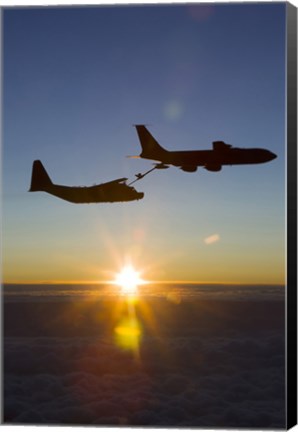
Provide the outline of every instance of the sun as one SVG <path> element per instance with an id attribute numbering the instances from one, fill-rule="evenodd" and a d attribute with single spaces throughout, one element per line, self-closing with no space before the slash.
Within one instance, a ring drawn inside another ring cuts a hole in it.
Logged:
<path id="1" fill-rule="evenodd" d="M 135 296 L 138 292 L 138 286 L 144 283 L 144 282 L 140 277 L 140 273 L 135 270 L 131 265 L 126 265 L 121 271 L 121 272 L 117 274 L 115 279 L 114 282 L 115 284 L 120 286 L 122 294 L 133 296 Z"/>

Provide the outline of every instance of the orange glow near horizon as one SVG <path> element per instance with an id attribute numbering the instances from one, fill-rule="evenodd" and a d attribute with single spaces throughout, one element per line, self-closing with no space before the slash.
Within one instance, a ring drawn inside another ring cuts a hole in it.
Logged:
<path id="1" fill-rule="evenodd" d="M 259 282 L 254 280 L 250 281 L 230 280 L 190 280 L 160 280 L 144 281 L 143 284 L 154 285 L 159 284 L 163 284 L 167 285 L 172 284 L 205 285 L 238 285 L 249 286 L 247 285 L 256 286 L 282 286 L 286 285 L 285 280 L 276 281 L 272 281 L 268 280 Z M 1 285 L 46 285 L 44 286 L 51 285 L 106 285 L 115 284 L 115 281 L 99 280 L 33 280 L 27 280 L 13 279 L 11 280 L 6 280 L 0 281 Z"/>
<path id="2" fill-rule="evenodd" d="M 119 256 L 107 262 L 85 266 L 79 263 L 75 263 L 71 266 L 64 268 L 61 260 L 59 268 L 49 266 L 45 267 L 37 263 L 33 270 L 29 265 L 25 269 L 16 262 L 14 266 L 4 263 L 2 277 L 2 283 L 9 284 L 94 284 L 101 283 L 113 284 L 120 287 L 124 296 L 137 290 L 145 283 L 149 283 L 143 279 L 145 274 L 152 283 L 203 283 L 267 285 L 284 285 L 286 280 L 285 266 L 286 262 L 285 258 L 272 257 L 272 254 L 267 254 L 260 257 L 257 252 L 253 255 L 246 249 L 240 250 L 237 256 L 233 256 L 228 248 L 223 258 L 222 255 L 224 242 L 214 234 L 202 240 L 203 244 L 203 251 L 194 248 L 188 253 L 174 259 L 153 261 L 143 258 L 143 262 L 140 267 L 140 258 L 136 258 L 135 263 L 131 258 L 124 259 Z"/>

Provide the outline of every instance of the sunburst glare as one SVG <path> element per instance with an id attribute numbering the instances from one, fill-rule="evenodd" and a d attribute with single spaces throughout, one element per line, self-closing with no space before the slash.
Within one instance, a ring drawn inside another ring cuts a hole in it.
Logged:
<path id="1" fill-rule="evenodd" d="M 125 295 L 132 296 L 136 296 L 138 293 L 138 286 L 145 283 L 140 277 L 140 273 L 134 269 L 132 265 L 126 265 L 121 271 L 121 272 L 117 274 L 114 283 L 117 285 L 121 287 L 121 293 Z"/>

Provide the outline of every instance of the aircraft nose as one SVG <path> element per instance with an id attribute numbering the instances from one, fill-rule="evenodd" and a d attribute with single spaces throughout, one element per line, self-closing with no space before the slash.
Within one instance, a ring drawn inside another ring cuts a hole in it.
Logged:
<path id="1" fill-rule="evenodd" d="M 277 156 L 275 153 L 271 152 L 269 152 L 269 157 L 270 159 L 268 160 L 272 160 L 278 157 Z"/>

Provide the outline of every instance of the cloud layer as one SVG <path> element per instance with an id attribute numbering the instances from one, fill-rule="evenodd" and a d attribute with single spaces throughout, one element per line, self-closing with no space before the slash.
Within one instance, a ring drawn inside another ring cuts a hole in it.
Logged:
<path id="1" fill-rule="evenodd" d="M 17 318 L 18 306 L 10 303 L 9 313 L 14 315 L 14 320 L 6 320 L 4 348 L 4 422 L 9 423 L 104 425 L 128 425 L 176 427 L 265 428 L 280 428 L 285 426 L 284 332 L 282 314 L 272 315 L 284 306 L 278 302 L 254 302 L 248 303 L 235 302 L 171 303 L 155 299 L 148 306 L 152 312 L 151 321 L 142 320 L 143 334 L 138 353 L 121 349 L 116 345 L 112 325 L 106 322 L 106 303 L 95 309 L 76 305 L 71 307 L 65 304 L 58 309 L 52 304 L 47 305 L 47 314 L 42 314 L 35 303 L 23 305 L 23 312 L 29 320 L 31 309 L 31 324 Z M 67 324 L 70 316 L 79 316 L 80 310 L 81 318 L 77 326 Z M 100 314 L 102 319 L 97 322 L 94 317 Z M 42 336 L 48 327 L 48 336 Z M 50 316 L 55 316 L 55 322 L 50 320 Z M 110 304 L 109 315 L 113 316 Z"/>

